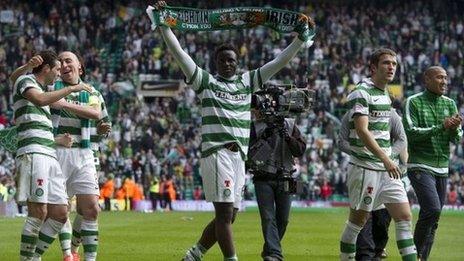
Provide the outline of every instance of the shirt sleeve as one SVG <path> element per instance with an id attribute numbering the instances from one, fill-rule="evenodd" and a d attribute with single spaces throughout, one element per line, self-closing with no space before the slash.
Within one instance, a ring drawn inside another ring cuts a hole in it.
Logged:
<path id="1" fill-rule="evenodd" d="M 17 85 L 17 89 L 22 96 L 28 89 L 32 88 L 36 89 L 41 92 L 43 92 L 43 91 L 31 78 L 27 77 L 20 79 Z"/>
<path id="2" fill-rule="evenodd" d="M 249 86 L 253 93 L 259 90 L 261 90 L 260 89 L 262 85 L 262 80 L 260 74 L 260 69 L 256 69 L 251 71 L 246 72 L 242 75 L 242 79 L 245 85 L 248 86 Z"/>
<path id="3" fill-rule="evenodd" d="M 354 91 L 349 94 L 347 103 L 348 109 L 351 113 L 352 116 L 357 115 L 369 115 L 369 108 L 368 103 L 370 96 L 367 92 L 363 90 L 355 89 Z"/>
<path id="4" fill-rule="evenodd" d="M 404 128 L 407 136 L 408 142 L 410 143 L 423 141 L 431 137 L 437 133 L 444 131 L 444 125 L 440 124 L 434 125 L 430 127 L 423 127 L 419 126 L 419 122 L 418 118 L 421 110 L 418 106 L 414 101 L 414 98 L 409 97 L 406 101 L 405 109 L 405 113 L 403 119 Z"/>
<path id="5" fill-rule="evenodd" d="M 391 129 L 390 133 L 392 141 L 393 141 L 392 148 L 392 155 L 394 158 L 399 156 L 402 151 L 407 147 L 407 139 L 405 131 L 403 125 L 401 121 L 401 117 L 397 114 L 395 110 L 392 110 L 392 112 L 390 120 L 390 125 Z"/>
<path id="6" fill-rule="evenodd" d="M 338 145 L 340 150 L 348 154 L 352 153 L 351 152 L 349 141 L 349 135 L 350 131 L 349 124 L 350 116 L 350 112 L 347 112 L 343 117 L 342 119 L 338 137 Z"/>

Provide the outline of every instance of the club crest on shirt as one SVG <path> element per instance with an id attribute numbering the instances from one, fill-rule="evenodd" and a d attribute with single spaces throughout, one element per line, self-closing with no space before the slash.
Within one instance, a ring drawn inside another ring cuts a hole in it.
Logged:
<path id="1" fill-rule="evenodd" d="M 226 197 L 230 197 L 231 193 L 231 190 L 227 188 L 225 190 L 224 188 L 223 195 Z"/>
<path id="2" fill-rule="evenodd" d="M 35 192 L 35 195 L 40 197 L 41 196 L 44 194 L 44 190 L 41 188 L 37 188 Z"/>
<path id="3" fill-rule="evenodd" d="M 367 196 L 363 198 L 363 202 L 367 205 L 371 204 L 372 202 L 372 198 L 369 196 Z"/>

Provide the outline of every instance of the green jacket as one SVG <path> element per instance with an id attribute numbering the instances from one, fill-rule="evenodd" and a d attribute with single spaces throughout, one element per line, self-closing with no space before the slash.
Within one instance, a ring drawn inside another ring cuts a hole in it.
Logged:
<path id="1" fill-rule="evenodd" d="M 418 169 L 429 172 L 438 176 L 448 176 L 449 170 L 450 142 L 456 143 L 462 138 L 462 130 L 460 126 L 457 130 L 445 130 L 443 123 L 445 119 L 458 113 L 455 101 L 445 96 L 439 96 L 427 90 L 426 91 L 413 95 L 406 100 L 405 111 L 403 122 L 408 140 L 408 150 L 409 154 L 408 169 Z"/>

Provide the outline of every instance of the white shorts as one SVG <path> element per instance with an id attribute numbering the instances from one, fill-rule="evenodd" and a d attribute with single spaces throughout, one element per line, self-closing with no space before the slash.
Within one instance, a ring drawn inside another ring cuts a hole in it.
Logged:
<path id="1" fill-rule="evenodd" d="M 203 182 L 203 187 L 205 195 L 206 201 L 211 202 L 229 202 L 234 204 L 234 208 L 240 208 L 245 180 L 245 164 L 239 152 L 234 152 L 227 149 L 223 148 L 209 156 L 201 159 L 200 170 Z"/>
<path id="2" fill-rule="evenodd" d="M 385 203 L 408 203 L 408 200 L 404 185 L 401 179 L 393 179 L 389 177 L 388 172 L 384 171 L 378 171 L 366 169 L 359 166 L 350 164 L 347 177 L 347 184 L 351 209 L 370 211 L 379 209 Z"/>
<path id="3" fill-rule="evenodd" d="M 57 148 L 57 156 L 66 180 L 66 186 L 68 195 L 70 198 L 75 195 L 99 195 L 100 193 L 98 183 L 98 176 L 95 165 L 94 156 L 91 149 L 71 148 Z"/>
<path id="4" fill-rule="evenodd" d="M 53 157 L 48 155 L 36 153 L 32 153 L 30 154 L 24 154 L 16 157 L 16 166 L 18 178 L 18 186 L 17 201 L 22 204 L 26 202 L 30 202 L 52 204 L 62 204 L 66 205 L 68 203 L 65 188 L 65 179 L 59 164 L 57 160 Z"/>

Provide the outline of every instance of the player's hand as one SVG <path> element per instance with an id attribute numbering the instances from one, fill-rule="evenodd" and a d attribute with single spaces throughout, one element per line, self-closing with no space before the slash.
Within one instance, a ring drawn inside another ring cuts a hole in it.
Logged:
<path id="1" fill-rule="evenodd" d="M 100 135 L 108 135 L 111 131 L 111 124 L 107 122 L 99 122 L 97 126 L 97 134 Z"/>
<path id="2" fill-rule="evenodd" d="M 40 55 L 36 55 L 34 56 L 28 61 L 27 66 L 29 70 L 33 69 L 39 66 L 43 63 L 43 60 L 41 56 Z"/>
<path id="3" fill-rule="evenodd" d="M 315 29 L 316 25 L 314 20 L 309 16 L 307 16 L 308 18 L 308 25 L 310 29 Z"/>
<path id="4" fill-rule="evenodd" d="M 450 128 L 454 130 L 461 126 L 461 125 L 463 121 L 463 117 L 458 114 L 455 115 L 451 118 L 452 120 Z"/>
<path id="5" fill-rule="evenodd" d="M 61 99 L 51 104 L 50 105 L 51 108 L 60 110 L 61 109 L 66 106 L 67 102 L 64 98 Z"/>
<path id="6" fill-rule="evenodd" d="M 450 117 L 445 119 L 443 124 L 445 129 L 451 129 L 449 130 L 456 129 L 461 125 L 462 121 L 462 117 L 460 115 L 456 115 L 452 117 Z"/>
<path id="7" fill-rule="evenodd" d="M 391 160 L 390 158 L 386 158 L 383 163 L 390 177 L 394 179 L 400 179 L 401 177 L 401 171 L 398 165 Z"/>
<path id="8" fill-rule="evenodd" d="M 88 92 L 91 93 L 93 92 L 92 88 L 89 84 L 83 83 L 79 83 L 79 84 L 71 86 L 70 87 L 73 93 L 74 92 L 78 92 L 83 90 Z"/>
<path id="9" fill-rule="evenodd" d="M 156 10 L 160 11 L 164 9 L 167 5 L 165 1 L 160 1 L 156 2 L 154 6 Z"/>
<path id="10" fill-rule="evenodd" d="M 55 138 L 55 142 L 59 145 L 69 148 L 71 148 L 74 141 L 73 137 L 68 133 L 67 133 L 60 135 Z"/>

